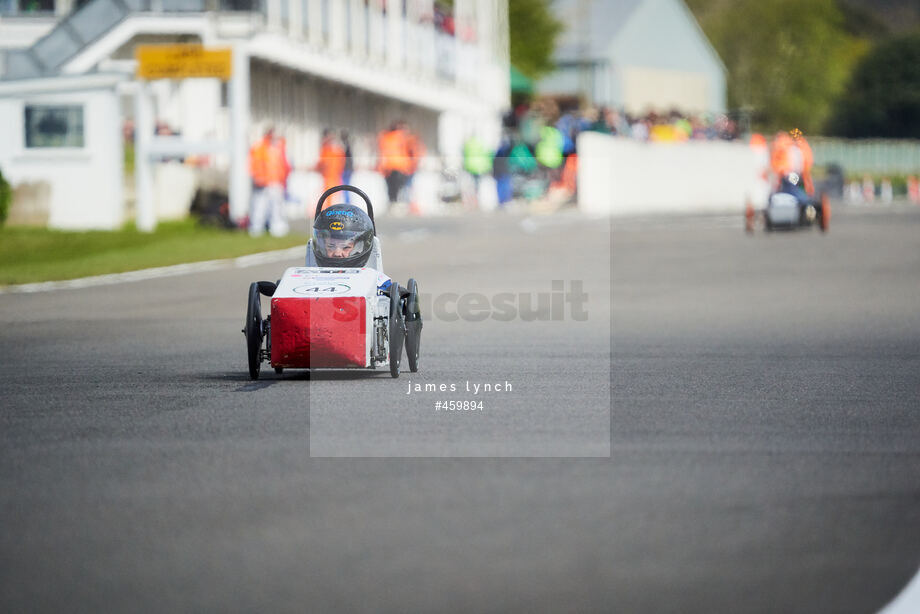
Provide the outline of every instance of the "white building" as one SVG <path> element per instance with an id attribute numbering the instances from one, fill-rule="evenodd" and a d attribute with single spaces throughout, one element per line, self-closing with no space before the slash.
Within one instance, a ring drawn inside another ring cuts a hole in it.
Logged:
<path id="1" fill-rule="evenodd" d="M 682 0 L 555 0 L 552 5 L 555 15 L 566 25 L 555 55 L 558 70 L 537 84 L 538 93 L 578 95 L 595 104 L 621 108 L 631 113 L 641 113 L 651 109 L 660 111 L 676 108 L 684 112 L 723 112 L 726 105 L 726 69 L 693 16 Z"/>
<path id="2" fill-rule="evenodd" d="M 352 138 L 356 170 L 373 174 L 376 134 L 397 119 L 404 119 L 420 135 L 429 153 L 452 159 L 460 155 L 463 140 L 473 134 L 497 142 L 501 113 L 509 105 L 507 0 L 455 0 L 448 16 L 457 32 L 441 26 L 444 15 L 432 0 L 40 0 L 0 0 L 0 169 L 13 185 L 34 184 L 45 202 L 31 203 L 56 228 L 116 228 L 135 215 L 130 206 L 135 181 L 124 182 L 124 131 L 134 125 L 138 224 L 148 228 L 158 219 L 186 212 L 195 171 L 164 159 L 198 153 L 228 177 L 231 213 L 235 219 L 246 215 L 250 185 L 247 169 L 247 150 L 267 124 L 287 138 L 289 158 L 305 177 L 317 160 L 322 129 L 348 130 Z M 212 79 L 142 81 L 135 77 L 137 45 L 179 42 L 232 49 L 233 75 L 228 82 Z M 154 136 L 154 125 L 165 125 L 182 136 Z M 38 6 L 47 12 L 25 13 L 21 6 Z"/>

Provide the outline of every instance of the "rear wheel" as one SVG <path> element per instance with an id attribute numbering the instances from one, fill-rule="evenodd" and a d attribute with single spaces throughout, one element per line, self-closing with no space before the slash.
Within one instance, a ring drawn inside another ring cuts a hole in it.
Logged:
<path id="1" fill-rule="evenodd" d="M 406 349 L 407 358 L 409 366 L 411 372 L 417 372 L 418 368 L 421 328 L 422 330 L 422 318 L 419 305 L 418 296 L 418 288 L 416 280 L 410 278 L 407 285 L 408 293 L 405 305 Z"/>
<path id="2" fill-rule="evenodd" d="M 404 323 L 400 306 L 400 295 L 398 283 L 392 282 L 389 289 L 390 306 L 389 329 L 388 333 L 389 351 L 389 363 L 391 376 L 394 378 L 399 378 L 401 357 L 406 333 L 405 323 Z"/>
<path id="3" fill-rule="evenodd" d="M 246 320 L 244 330 L 247 346 L 249 374 L 251 379 L 255 380 L 259 378 L 261 362 L 262 330 L 261 303 L 258 283 L 254 282 L 250 285 Z"/>

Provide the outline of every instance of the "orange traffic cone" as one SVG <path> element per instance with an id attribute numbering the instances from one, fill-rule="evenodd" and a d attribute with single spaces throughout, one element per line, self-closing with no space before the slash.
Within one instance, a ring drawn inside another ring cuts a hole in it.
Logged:
<path id="1" fill-rule="evenodd" d="M 753 233 L 754 229 L 754 225 L 755 213 L 754 208 L 750 201 L 747 201 L 745 209 L 745 231 L 748 233 Z"/>

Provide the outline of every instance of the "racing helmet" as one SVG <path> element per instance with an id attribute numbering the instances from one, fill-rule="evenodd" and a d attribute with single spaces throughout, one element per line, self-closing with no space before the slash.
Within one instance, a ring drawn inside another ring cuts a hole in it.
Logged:
<path id="1" fill-rule="evenodd" d="M 372 252 L 375 231 L 373 223 L 368 215 L 361 209 L 353 205 L 337 204 L 324 209 L 314 221 L 312 245 L 316 262 L 321 266 L 348 267 L 364 267 Z"/>

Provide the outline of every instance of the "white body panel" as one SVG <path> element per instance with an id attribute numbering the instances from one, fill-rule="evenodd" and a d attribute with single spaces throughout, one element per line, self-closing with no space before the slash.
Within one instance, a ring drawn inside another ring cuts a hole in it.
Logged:
<path id="1" fill-rule="evenodd" d="M 769 205 L 767 212 L 771 223 L 775 225 L 790 225 L 799 223 L 799 208 L 798 201 L 793 195 L 784 193 L 776 193 L 771 196 Z"/>

